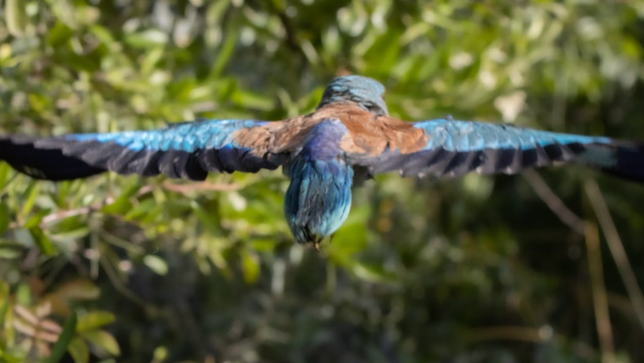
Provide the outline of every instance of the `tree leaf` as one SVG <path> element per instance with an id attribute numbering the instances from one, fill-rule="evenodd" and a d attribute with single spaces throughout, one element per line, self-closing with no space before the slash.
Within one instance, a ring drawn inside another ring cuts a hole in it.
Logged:
<path id="1" fill-rule="evenodd" d="M 102 330 L 94 331 L 87 332 L 81 335 L 85 338 L 98 348 L 105 351 L 111 355 L 116 356 L 120 355 L 120 348 L 118 343 L 112 335 L 106 331 Z"/>
<path id="2" fill-rule="evenodd" d="M 145 216 L 150 214 L 151 210 L 157 206 L 157 202 L 152 198 L 150 198 L 143 201 L 136 205 L 125 214 L 125 219 L 130 220 L 134 220 L 138 218 L 141 218 Z"/>
<path id="3" fill-rule="evenodd" d="M 146 255 L 143 259 L 144 264 L 154 272 L 159 275 L 166 275 L 168 271 L 168 267 L 166 262 L 160 257 L 155 255 Z"/>
<path id="4" fill-rule="evenodd" d="M 46 363 L 54 363 L 59 362 L 67 350 L 67 348 L 72 340 L 75 332 L 77 321 L 77 316 L 75 312 L 72 312 L 71 316 L 68 318 L 63 327 L 63 329 L 52 349 L 52 352 L 50 356 L 46 361 Z"/>
<path id="5" fill-rule="evenodd" d="M 121 193 L 114 201 L 112 204 L 108 204 L 101 208 L 101 212 L 112 214 L 119 214 L 124 215 L 132 209 L 132 204 L 129 199 L 139 191 L 141 187 L 141 180 L 137 179 L 133 179 L 128 183 L 126 184 Z"/>
<path id="6" fill-rule="evenodd" d="M 9 308 L 9 286 L 7 283 L 0 281 L 0 333 L 2 333 L 4 329 L 4 324 L 5 318 Z"/>
<path id="7" fill-rule="evenodd" d="M 359 278 L 367 281 L 383 283 L 390 283 L 395 284 L 398 280 L 397 276 L 390 272 L 383 270 L 381 266 L 371 265 L 358 261 L 354 261 L 356 262 L 351 263 L 351 271 Z"/>
<path id="8" fill-rule="evenodd" d="M 3 363 L 24 363 L 24 358 L 18 357 L 14 355 L 10 355 L 7 353 L 3 353 L 3 354 L 1 357 L 3 361 Z"/>
<path id="9" fill-rule="evenodd" d="M 11 167 L 6 163 L 0 163 L 0 189 L 4 188 L 8 181 L 10 176 L 12 173 Z"/>
<path id="10" fill-rule="evenodd" d="M 23 227 L 28 229 L 38 227 L 43 219 L 48 213 L 49 215 L 50 210 L 46 209 L 41 209 L 31 215 L 27 221 L 23 224 Z"/>
<path id="11" fill-rule="evenodd" d="M 26 10 L 27 1 L 23 0 L 5 0 L 5 12 L 7 27 L 10 34 L 16 37 L 20 37 L 25 35 L 28 24 L 28 19 L 27 15 Z"/>
<path id="12" fill-rule="evenodd" d="M 31 211 L 39 194 L 40 184 L 35 180 L 31 180 L 28 186 L 23 195 L 26 200 L 23 203 L 20 213 L 21 216 L 26 217 Z"/>
<path id="13" fill-rule="evenodd" d="M 74 31 L 63 23 L 61 22 L 57 22 L 54 27 L 50 29 L 48 33 L 46 38 L 49 45 L 56 47 L 61 46 L 70 39 L 74 35 Z M 44 96 L 40 96 L 45 100 L 38 100 L 44 102 L 51 101 Z"/>
<path id="14" fill-rule="evenodd" d="M 97 329 L 109 324 L 115 321 L 115 316 L 113 313 L 105 311 L 94 311 L 80 317 L 78 322 L 77 329 L 78 332 L 84 332 Z"/>
<path id="15" fill-rule="evenodd" d="M 232 56 L 239 37 L 239 32 L 235 31 L 229 27 L 226 33 L 227 34 L 223 44 L 219 50 L 217 58 L 211 70 L 210 77 L 215 78 L 219 77 L 225 67 L 229 62 Z"/>
<path id="16" fill-rule="evenodd" d="M 50 256 L 54 255 L 56 249 L 55 246 L 49 237 L 38 227 L 33 227 L 28 229 L 29 232 L 34 242 L 41 252 L 46 255 Z"/>
<path id="17" fill-rule="evenodd" d="M 44 296 L 41 300 L 46 300 L 50 301 L 52 305 L 52 309 L 55 313 L 62 314 L 69 313 L 69 308 L 71 304 L 71 300 L 92 300 L 97 299 L 100 295 L 100 289 L 90 281 L 82 278 L 78 278 L 76 279 L 67 281 L 52 292 Z"/>
<path id="18" fill-rule="evenodd" d="M 74 360 L 75 363 L 87 363 L 89 360 L 89 349 L 86 343 L 79 337 L 73 338 L 68 347 L 68 351 Z"/>
<path id="19" fill-rule="evenodd" d="M 14 259 L 22 256 L 22 248 L 18 245 L 1 245 L 0 243 L 0 259 Z"/>
<path id="20" fill-rule="evenodd" d="M 8 207 L 6 204 L 2 203 L 1 205 L 0 203 L 0 235 L 4 233 L 8 228 L 9 224 L 9 216 L 10 212 Z"/>
<path id="21" fill-rule="evenodd" d="M 252 284 L 256 282 L 260 272 L 260 267 L 259 263 L 258 258 L 255 254 L 245 251 L 242 255 L 242 269 L 244 280 L 247 284 Z"/>
<path id="22" fill-rule="evenodd" d="M 137 33 L 131 33 L 126 35 L 125 40 L 127 43 L 133 47 L 142 49 L 159 47 L 165 45 L 168 41 L 168 37 L 167 33 L 154 29 L 150 29 Z"/>

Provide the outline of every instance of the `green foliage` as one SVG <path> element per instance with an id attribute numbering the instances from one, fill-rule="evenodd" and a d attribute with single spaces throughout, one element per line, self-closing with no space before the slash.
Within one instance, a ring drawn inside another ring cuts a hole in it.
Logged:
<path id="1" fill-rule="evenodd" d="M 356 190 L 350 219 L 320 253 L 293 244 L 281 211 L 287 182 L 278 171 L 255 174 L 211 175 L 205 183 L 107 175 L 58 184 L 30 180 L 0 163 L 0 362 L 47 361 L 65 349 L 73 361 L 164 362 L 192 361 L 397 362 L 636 362 L 644 359 L 640 345 L 644 333 L 609 250 L 601 249 L 613 348 L 600 338 L 593 294 L 603 282 L 591 279 L 585 239 L 554 216 L 523 177 L 470 175 L 458 180 L 431 181 L 382 176 Z M 349 1 L 198 0 L 166 1 L 4 0 L 0 13 L 0 132 L 39 135 L 152 128 L 194 118 L 231 118 L 282 119 L 311 111 L 321 96 L 322 88 L 334 75 L 350 72 L 379 78 L 388 88 L 387 101 L 392 115 L 411 120 L 439 117 L 502 121 L 557 131 L 644 139 L 642 75 L 644 2 L 638 1 L 481 1 L 363 0 Z M 575 168 L 543 171 L 544 179 L 571 210 L 585 220 L 596 220 L 582 185 L 591 178 L 599 182 L 638 279 L 644 279 L 643 187 Z"/>
<path id="2" fill-rule="evenodd" d="M 72 313 L 65 323 L 54 345 L 53 345 L 51 353 L 49 357 L 46 361 L 46 363 L 58 363 L 65 353 L 73 338 L 74 333 L 76 329 L 77 322 L 77 318 L 76 313 Z"/>

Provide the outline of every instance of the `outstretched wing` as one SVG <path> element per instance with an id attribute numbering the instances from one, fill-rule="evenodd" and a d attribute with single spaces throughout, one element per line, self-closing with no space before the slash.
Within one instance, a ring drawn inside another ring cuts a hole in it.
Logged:
<path id="1" fill-rule="evenodd" d="M 174 178 L 183 178 L 202 181 L 210 171 L 227 172 L 239 171 L 246 172 L 256 172 L 261 169 L 275 169 L 284 161 L 284 155 L 270 153 L 271 131 L 284 123 L 247 120 L 208 120 L 170 125 L 166 128 L 146 131 L 134 131 L 97 134 L 73 134 L 50 138 L 0 137 L 0 160 L 6 161 L 16 169 L 37 178 L 59 180 L 79 178 L 110 170 L 123 174 L 135 173 L 146 176 L 164 174 Z"/>
<path id="2" fill-rule="evenodd" d="M 564 162 L 575 162 L 599 168 L 609 173 L 636 180 L 644 181 L 644 152 L 641 146 L 622 142 L 617 142 L 609 138 L 548 132 L 502 124 L 497 124 L 446 119 L 438 119 L 411 123 L 413 132 L 423 131 L 423 138 L 415 150 L 402 152 L 398 149 L 388 148 L 377 155 L 351 155 L 354 164 L 367 166 L 373 174 L 397 170 L 404 176 L 414 175 L 457 176 L 473 171 L 485 174 L 498 173 L 514 174 L 525 168 L 544 166 Z"/>

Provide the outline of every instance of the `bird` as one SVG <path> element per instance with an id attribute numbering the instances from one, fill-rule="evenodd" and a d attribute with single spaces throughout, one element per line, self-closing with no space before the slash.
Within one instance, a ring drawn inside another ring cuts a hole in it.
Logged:
<path id="1" fill-rule="evenodd" d="M 171 124 L 161 129 L 100 133 L 70 134 L 48 137 L 9 135 L 0 136 L 0 158 L 18 171 L 34 178 L 57 181 L 88 177 L 108 171 L 146 176 L 165 175 L 171 178 L 204 180 L 210 172 L 255 172 L 280 168 L 290 180 L 284 199 L 284 216 L 296 242 L 318 248 L 324 239 L 332 236 L 349 215 L 353 186 L 378 174 L 397 171 L 401 176 L 458 177 L 470 172 L 516 174 L 525 169 L 551 165 L 576 164 L 587 166 L 615 176 L 644 183 L 644 144 L 601 136 L 588 136 L 551 132 L 515 126 L 510 124 L 455 120 L 451 117 L 410 122 L 391 117 L 384 99 L 385 87 L 374 79 L 357 75 L 336 77 L 328 84 L 316 109 L 307 114 L 280 121 L 215 119 Z"/>

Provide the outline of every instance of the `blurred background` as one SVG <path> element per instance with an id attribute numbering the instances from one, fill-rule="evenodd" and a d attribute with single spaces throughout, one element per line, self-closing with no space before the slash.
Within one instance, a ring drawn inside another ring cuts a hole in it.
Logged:
<path id="1" fill-rule="evenodd" d="M 279 171 L 255 174 L 211 175 L 205 183 L 109 175 L 59 184 L 30 180 L 0 163 L 0 362 L 42 362 L 49 354 L 71 315 L 79 317 L 65 360 L 77 362 L 537 362 L 643 362 L 644 302 L 644 187 L 576 167 L 552 168 L 517 176 L 478 176 L 439 180 L 400 179 L 397 175 L 380 176 L 355 192 L 350 218 L 320 253 L 294 244 L 282 215 L 282 201 L 288 182 Z M 487 1 L 359 0 L 215 0 L 4 0 L 0 9 L 0 132 L 36 135 L 157 128 L 169 122 L 208 118 L 282 119 L 313 111 L 327 82 L 337 75 L 352 73 L 376 78 L 388 87 L 386 98 L 392 115 L 411 121 L 443 117 L 510 123 L 547 130 L 644 140 L 644 2 L 639 0 Z"/>

